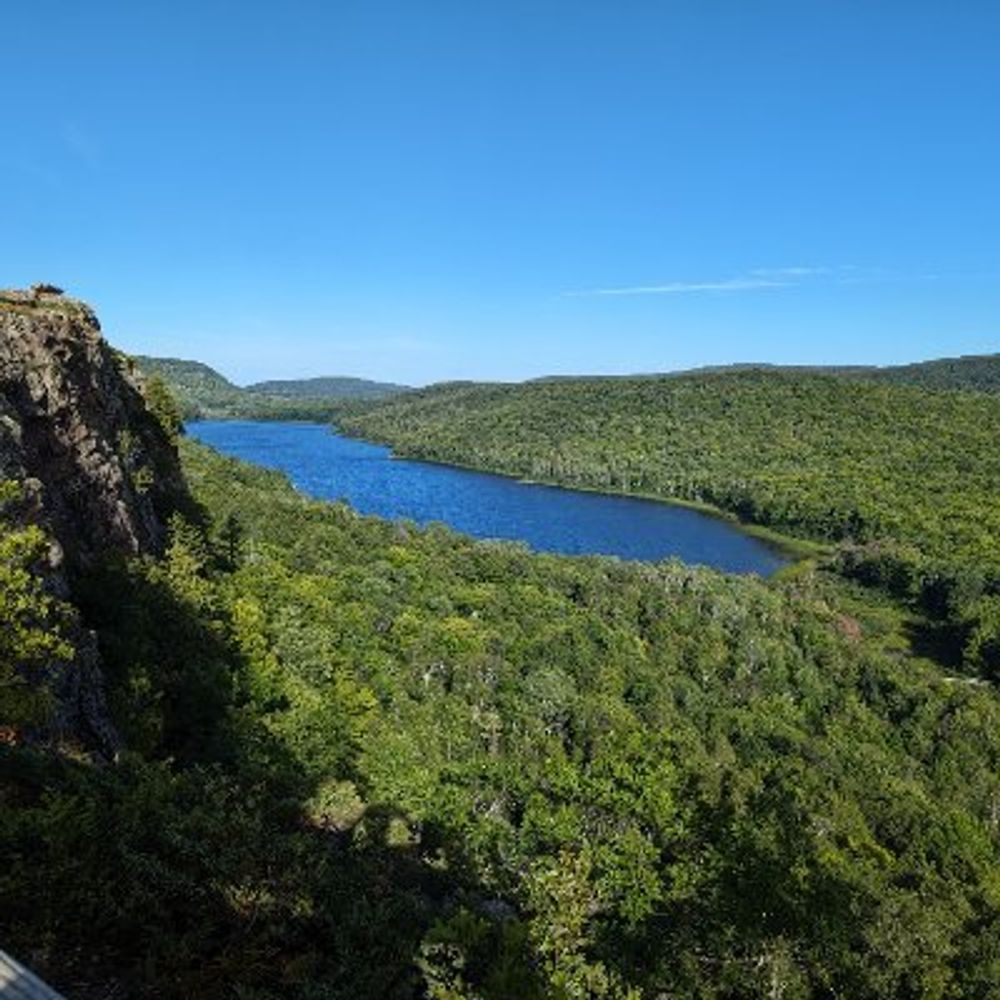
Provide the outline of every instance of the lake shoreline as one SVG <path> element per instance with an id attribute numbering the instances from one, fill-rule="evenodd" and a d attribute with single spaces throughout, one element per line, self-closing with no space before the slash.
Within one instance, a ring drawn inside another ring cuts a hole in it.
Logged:
<path id="1" fill-rule="evenodd" d="M 735 513 L 703 501 L 695 501 L 643 492 L 620 490 L 614 492 L 584 485 L 571 485 L 553 480 L 530 478 L 493 468 L 399 453 L 395 451 L 390 443 L 353 434 L 333 423 L 331 431 L 346 438 L 389 448 L 391 460 L 419 462 L 445 467 L 497 476 L 524 484 L 610 497 L 621 497 L 649 501 L 698 512 L 738 527 L 742 532 L 771 546 L 792 560 L 791 564 L 776 573 L 786 573 L 800 563 L 821 558 L 830 554 L 833 548 L 831 544 L 789 535 L 769 526 L 740 519 Z"/>
<path id="2" fill-rule="evenodd" d="M 362 515 L 427 524 L 437 521 L 471 538 L 521 542 L 534 552 L 569 556 L 601 556 L 652 563 L 672 559 L 733 574 L 753 573 L 765 579 L 803 567 L 818 549 L 741 522 L 728 513 L 708 505 L 649 495 L 537 481 L 495 470 L 402 455 L 383 443 L 342 431 L 327 422 L 306 421 L 200 420 L 187 422 L 188 436 L 224 454 L 282 473 L 297 493 L 322 501 L 343 500 Z"/>

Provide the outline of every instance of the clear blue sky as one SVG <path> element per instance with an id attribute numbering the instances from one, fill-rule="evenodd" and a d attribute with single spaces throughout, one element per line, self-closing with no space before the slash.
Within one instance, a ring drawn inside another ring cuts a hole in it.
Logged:
<path id="1" fill-rule="evenodd" d="M 52 280 L 97 306 L 109 338 L 128 351 L 205 359 L 236 380 L 345 373 L 420 383 L 454 377 L 513 379 L 546 373 L 652 371 L 731 361 L 882 363 L 1000 349 L 1000 8 L 994 0 L 771 0 L 325 2 L 36 0 L 5 5 L 3 15 L 0 286 Z"/>

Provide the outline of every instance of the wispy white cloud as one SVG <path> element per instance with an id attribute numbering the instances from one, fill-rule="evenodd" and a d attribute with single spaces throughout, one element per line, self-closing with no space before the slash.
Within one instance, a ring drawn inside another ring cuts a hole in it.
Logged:
<path id="1" fill-rule="evenodd" d="M 571 296 L 626 296 L 676 294 L 707 292 L 732 292 L 784 287 L 791 282 L 772 277 L 750 275 L 731 279 L 693 282 L 671 282 L 653 285 L 602 288 L 573 291 L 564 294 Z"/>
<path id="2" fill-rule="evenodd" d="M 854 284 L 889 281 L 931 281 L 940 279 L 940 275 L 930 273 L 906 274 L 878 267 L 866 267 L 851 265 L 797 265 L 774 267 L 755 267 L 733 278 L 696 281 L 673 281 L 655 284 L 585 289 L 563 292 L 564 297 L 590 297 L 668 295 L 699 293 L 732 293 L 771 289 L 789 288 L 827 283 L 840 284 Z"/>

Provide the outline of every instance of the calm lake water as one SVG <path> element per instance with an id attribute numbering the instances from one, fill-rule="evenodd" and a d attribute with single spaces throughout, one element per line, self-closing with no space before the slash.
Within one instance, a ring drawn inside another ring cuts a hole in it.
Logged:
<path id="1" fill-rule="evenodd" d="M 188 424 L 188 434 L 228 455 L 285 472 L 300 491 L 319 499 L 344 500 L 361 513 L 426 523 L 437 521 L 476 537 L 523 541 L 536 550 L 570 554 L 606 554 L 628 559 L 653 561 L 675 556 L 687 562 L 705 564 L 725 571 L 770 574 L 788 562 L 775 548 L 742 532 L 735 524 L 696 511 L 647 500 L 585 492 L 520 482 L 509 478 L 423 462 L 392 458 L 388 448 L 334 434 L 327 425 L 244 421 L 201 421 Z"/>

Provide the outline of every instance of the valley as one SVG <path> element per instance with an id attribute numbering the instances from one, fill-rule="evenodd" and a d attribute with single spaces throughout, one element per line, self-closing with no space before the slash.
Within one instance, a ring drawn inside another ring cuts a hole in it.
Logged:
<path id="1" fill-rule="evenodd" d="M 980 508 L 981 547 L 959 548 L 969 524 L 952 513 L 986 495 L 993 473 L 993 397 L 868 387 L 824 377 L 741 373 L 673 380 L 546 382 L 517 387 L 443 387 L 338 411 L 340 424 L 415 453 L 617 490 L 682 483 L 692 499 L 743 497 L 772 521 L 823 541 L 815 556 L 765 579 L 684 565 L 529 552 L 524 546 L 477 541 L 441 525 L 388 520 L 298 493 L 284 474 L 225 457 L 185 435 L 170 392 L 105 346 L 86 307 L 55 296 L 0 305 L 6 349 L 0 374 L 4 413 L 0 607 L 9 626 L 0 663 L 0 839 L 3 943 L 70 995 L 112 989 L 136 996 L 511 997 L 740 997 L 780 988 L 786 996 L 920 996 L 990 996 L 997 987 L 1000 703 L 993 683 L 997 608 L 989 510 Z M 24 440 L 49 432 L 79 473 L 69 493 Z M 107 511 L 109 532 L 126 511 L 143 530 L 93 547 L 102 523 L 84 512 Z M 313 428 L 309 432 L 391 466 L 383 450 Z M 72 388 L 47 394 L 34 371 L 72 372 Z M 47 569 L 45 551 L 56 530 L 69 570 Z M 964 476 L 920 475 L 923 454 Z M 224 422 L 214 430 L 238 437 L 269 426 Z M 40 475 L 46 481 L 33 506 L 18 499 Z M 103 454 L 106 472 L 90 476 L 91 454 Z M 686 478 L 664 479 L 668 455 Z"/>

